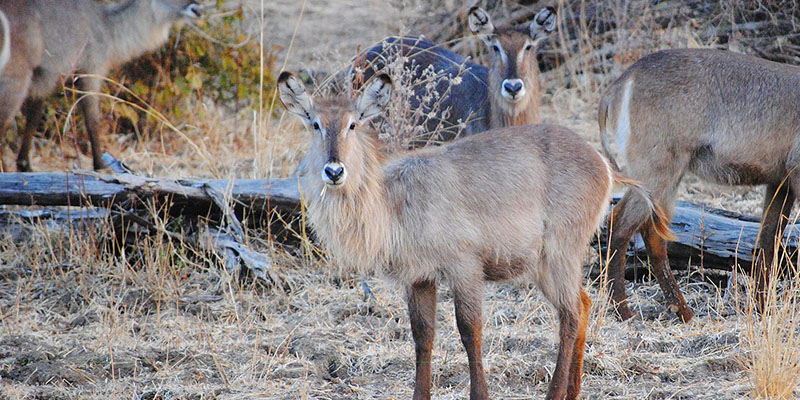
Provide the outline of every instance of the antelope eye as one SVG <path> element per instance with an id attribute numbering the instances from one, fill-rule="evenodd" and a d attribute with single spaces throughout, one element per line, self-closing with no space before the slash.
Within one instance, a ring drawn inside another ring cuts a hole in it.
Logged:
<path id="1" fill-rule="evenodd" d="M 527 44 L 524 49 L 526 51 L 528 51 L 532 49 L 532 45 L 531 44 Z"/>
<path id="2" fill-rule="evenodd" d="M 494 52 L 499 53 L 500 53 L 500 47 L 498 45 L 494 44 L 493 46 L 492 44 L 492 48 Z"/>
<path id="3" fill-rule="evenodd" d="M 319 123 L 315 121 L 312 126 L 313 126 L 314 131 L 315 130 L 319 130 L 320 128 L 320 127 Z"/>
<path id="4" fill-rule="evenodd" d="M 351 122 L 350 126 L 349 124 L 349 129 L 352 130 L 354 130 L 356 126 L 355 122 Z"/>

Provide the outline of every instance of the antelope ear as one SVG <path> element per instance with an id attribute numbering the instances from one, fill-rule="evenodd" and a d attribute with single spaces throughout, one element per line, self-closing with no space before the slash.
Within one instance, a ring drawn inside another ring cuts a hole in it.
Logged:
<path id="1" fill-rule="evenodd" d="M 283 71 L 279 76 L 277 84 L 278 88 L 279 96 L 281 102 L 287 111 L 300 117 L 306 124 L 310 124 L 315 116 L 312 101 L 305 89 L 303 82 L 291 72 Z"/>
<path id="2" fill-rule="evenodd" d="M 545 7 L 535 15 L 529 29 L 532 40 L 536 43 L 545 38 L 547 34 L 554 30 L 556 23 L 556 10 L 551 7 Z"/>
<path id="3" fill-rule="evenodd" d="M 468 24 L 471 32 L 482 40 L 489 46 L 491 45 L 491 40 L 495 32 L 495 28 L 492 23 L 489 15 L 486 11 L 479 7 L 475 6 L 468 11 Z"/>
<path id="4" fill-rule="evenodd" d="M 391 98 L 392 82 L 389 76 L 385 73 L 381 73 L 373 78 L 365 85 L 362 93 L 357 102 L 356 110 L 358 121 L 364 121 L 368 120 L 379 114 L 386 106 Z"/>

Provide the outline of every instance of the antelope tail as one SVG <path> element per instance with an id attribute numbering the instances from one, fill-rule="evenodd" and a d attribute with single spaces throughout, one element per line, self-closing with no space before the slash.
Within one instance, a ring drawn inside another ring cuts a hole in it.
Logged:
<path id="1" fill-rule="evenodd" d="M 598 120 L 600 135 L 602 149 L 605 156 L 609 161 L 614 170 L 618 172 L 621 170 L 610 150 L 607 131 L 607 125 L 608 111 L 612 96 L 610 91 L 599 101 L 598 115 Z"/>
<path id="2" fill-rule="evenodd" d="M 643 186 L 639 181 L 625 176 L 621 173 L 617 171 L 613 171 L 613 178 L 614 182 L 627 186 L 633 191 L 638 193 L 646 202 L 651 211 L 650 220 L 657 235 L 667 241 L 676 241 L 676 237 L 669 227 L 670 219 L 662 208 L 657 204 L 653 202 L 648 189 Z"/>

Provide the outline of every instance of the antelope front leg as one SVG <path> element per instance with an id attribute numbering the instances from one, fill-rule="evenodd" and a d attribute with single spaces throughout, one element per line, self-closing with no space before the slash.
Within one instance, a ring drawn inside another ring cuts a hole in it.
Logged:
<path id="1" fill-rule="evenodd" d="M 80 107 L 84 115 L 87 133 L 91 148 L 94 169 L 99 170 L 105 168 L 106 164 L 102 160 L 102 153 L 103 153 L 98 135 L 101 122 L 98 99 L 96 95 L 89 95 L 80 102 Z M 91 93 L 96 93 L 100 91 L 101 87 L 101 83 L 98 79 L 86 77 L 79 79 L 78 84 L 79 88 L 83 91 Z"/>
<path id="2" fill-rule="evenodd" d="M 44 104 L 42 99 L 29 99 L 22 105 L 22 112 L 26 121 L 26 125 L 21 145 L 18 153 L 17 166 L 19 172 L 28 172 L 32 171 L 30 164 L 30 158 L 29 154 L 32 144 L 32 140 L 33 136 L 39 127 L 41 123 L 44 112 Z"/>
<path id="3" fill-rule="evenodd" d="M 431 398 L 431 357 L 432 347 L 435 335 L 436 297 L 436 287 L 434 282 L 423 281 L 413 284 L 407 290 L 407 301 L 413 338 L 415 343 L 416 363 L 416 371 L 415 386 L 413 400 L 427 400 Z"/>
<path id="4" fill-rule="evenodd" d="M 592 302 L 587 293 L 581 289 L 579 293 L 579 304 L 580 309 L 575 343 L 569 373 L 569 381 L 567 390 L 566 399 L 571 400 L 577 399 L 580 393 L 585 346 L 586 332 L 589 320 L 589 316 Z"/>
<path id="5" fill-rule="evenodd" d="M 570 367 L 573 361 L 573 356 L 579 329 L 578 310 L 571 310 L 567 308 L 561 308 L 558 310 L 559 318 L 559 332 L 560 340 L 558 354 L 555 368 L 552 379 L 549 385 L 546 400 L 559 400 L 566 399 L 567 391 L 569 383 Z"/>
<path id="6" fill-rule="evenodd" d="M 482 363 L 482 312 L 483 288 L 482 284 L 471 285 L 467 288 L 454 287 L 454 300 L 456 320 L 462 343 L 467 353 L 470 373 L 470 400 L 484 400 L 489 399 L 488 389 Z"/>

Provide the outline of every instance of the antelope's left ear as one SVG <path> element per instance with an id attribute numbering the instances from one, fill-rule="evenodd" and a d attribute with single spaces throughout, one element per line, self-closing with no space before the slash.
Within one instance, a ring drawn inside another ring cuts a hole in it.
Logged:
<path id="1" fill-rule="evenodd" d="M 284 71 L 279 76 L 277 83 L 280 101 L 289 112 L 301 117 L 306 124 L 310 124 L 315 117 L 312 100 L 306 91 L 303 83 L 300 79 L 290 72 Z"/>
<path id="2" fill-rule="evenodd" d="M 386 106 L 390 102 L 392 87 L 392 82 L 389 76 L 384 72 L 372 78 L 365 86 L 362 93 L 357 102 L 356 110 L 358 121 L 364 121 L 368 120 L 379 114 Z"/>
<path id="3" fill-rule="evenodd" d="M 487 46 L 491 46 L 491 41 L 495 32 L 495 28 L 492 23 L 489 15 L 486 11 L 479 7 L 475 6 L 468 11 L 468 23 L 470 31 L 481 39 Z"/>
<path id="4" fill-rule="evenodd" d="M 545 38 L 547 34 L 554 30 L 556 23 L 556 10 L 551 7 L 546 7 L 539 11 L 535 16 L 530 26 L 529 31 L 532 40 L 536 43 Z"/>

